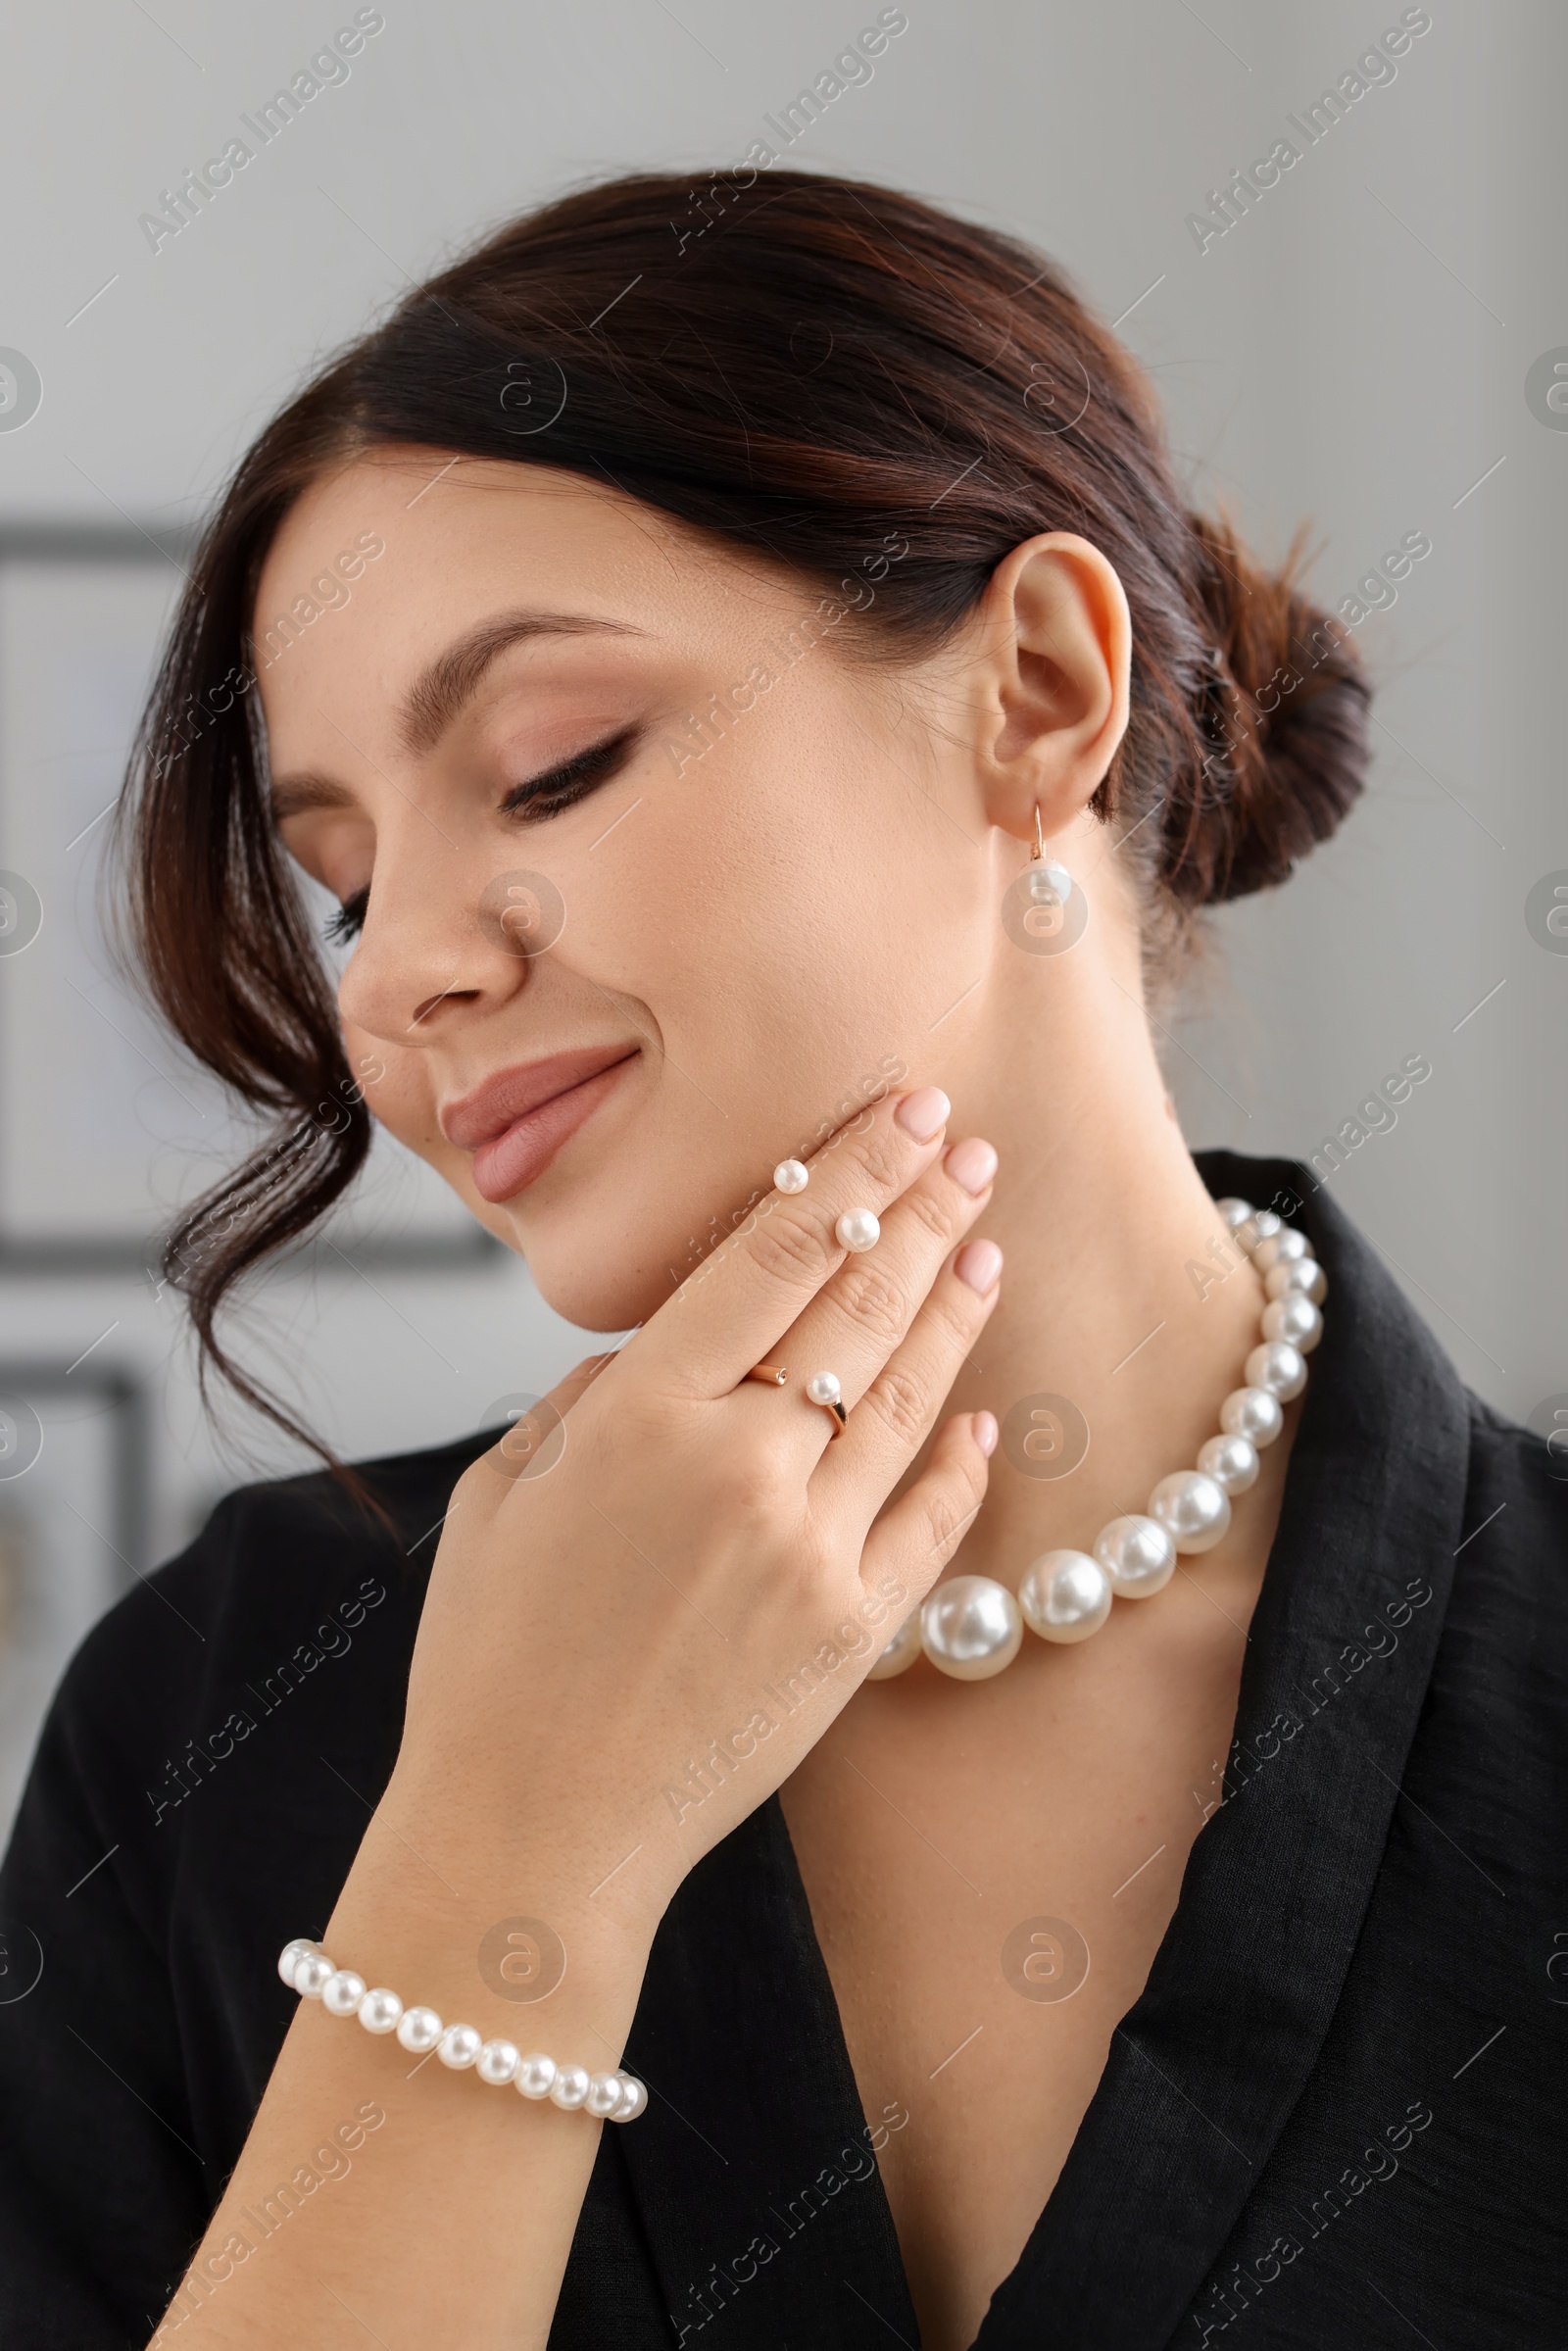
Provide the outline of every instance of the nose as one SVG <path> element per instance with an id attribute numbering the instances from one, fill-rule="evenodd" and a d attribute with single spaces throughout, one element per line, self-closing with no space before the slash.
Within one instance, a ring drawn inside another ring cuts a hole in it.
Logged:
<path id="1" fill-rule="evenodd" d="M 506 1003 L 525 985 L 530 959 L 514 941 L 515 924 L 484 919 L 481 903 L 494 895 L 491 874 L 478 869 L 474 858 L 411 808 L 408 819 L 378 833 L 368 906 L 359 941 L 339 982 L 339 1007 L 345 1021 L 392 1045 L 416 1046 L 448 1032 L 456 1021 Z"/>

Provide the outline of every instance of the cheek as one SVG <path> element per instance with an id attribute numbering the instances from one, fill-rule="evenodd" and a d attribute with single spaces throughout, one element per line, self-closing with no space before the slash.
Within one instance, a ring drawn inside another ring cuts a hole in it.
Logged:
<path id="1" fill-rule="evenodd" d="M 908 787 L 901 775 L 878 772 L 838 704 L 804 674 L 787 676 L 694 768 L 650 799 L 650 823 L 636 844 L 630 873 L 613 881 L 614 911 L 602 945 L 624 961 L 623 984 L 727 1060 L 729 1043 L 765 1066 L 775 1052 L 797 1038 L 822 1045 L 858 1021 L 906 958 L 912 904 L 920 890 L 907 874 Z M 901 904 L 901 873 L 911 904 Z"/>
<path id="2" fill-rule="evenodd" d="M 455 1152 L 441 1134 L 436 1119 L 436 1100 L 427 1056 L 416 1051 L 399 1051 L 369 1031 L 344 1019 L 342 1033 L 351 1070 L 381 1073 L 363 1078 L 365 1102 L 374 1118 L 410 1150 L 448 1173 L 447 1162 L 454 1159 L 466 1163 L 466 1154 Z"/>
<path id="3" fill-rule="evenodd" d="M 519 1249 L 518 1238 L 503 1212 L 481 1199 L 471 1184 L 471 1156 L 449 1144 L 438 1127 L 433 1073 L 427 1056 L 416 1050 L 399 1051 L 369 1031 L 345 1019 L 340 1026 L 351 1070 L 381 1069 L 385 1073 L 365 1083 L 365 1102 L 375 1120 L 412 1152 L 427 1162 L 456 1192 L 474 1218 L 511 1249 Z"/>

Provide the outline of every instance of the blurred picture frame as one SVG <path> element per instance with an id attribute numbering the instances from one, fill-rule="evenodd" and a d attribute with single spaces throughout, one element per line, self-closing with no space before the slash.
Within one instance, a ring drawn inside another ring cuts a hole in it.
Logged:
<path id="1" fill-rule="evenodd" d="M 49 1699 L 71 1655 L 98 1619 L 149 1569 L 149 1399 L 138 1373 L 112 1360 L 0 1356 L 0 1837 L 6 1835 Z"/>
<path id="2" fill-rule="evenodd" d="M 196 536 L 124 521 L 106 525 L 43 521 L 0 527 L 0 1274 L 57 1274 L 155 1266 L 160 1237 L 178 1208 L 242 1157 L 255 1139 L 214 1080 L 189 1062 L 116 966 L 104 925 L 105 854 L 132 742 Z M 303 1253 L 404 1268 L 479 1266 L 502 1249 L 431 1170 L 378 1129 L 368 1168 Z"/>

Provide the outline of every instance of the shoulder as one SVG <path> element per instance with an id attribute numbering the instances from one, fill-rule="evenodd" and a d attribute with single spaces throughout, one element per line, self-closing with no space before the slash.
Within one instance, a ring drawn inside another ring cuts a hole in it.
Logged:
<path id="1" fill-rule="evenodd" d="M 227 1496 L 181 1556 L 139 1582 L 77 1649 L 46 1721 L 0 1878 L 0 1912 L 36 1971 L 26 1993 L 0 2004 L 0 2308 L 70 2315 L 73 2341 L 143 2340 L 143 2312 L 163 2305 L 239 2151 L 288 2023 L 288 2004 L 266 1957 L 296 1932 L 321 1932 L 397 1751 L 412 1649 L 436 1539 L 455 1482 L 494 1435 L 355 1467 L 385 1516 L 365 1508 L 329 1474 L 254 1485 Z M 39 2317 L 32 2340 L 65 2340 Z"/>
<path id="2" fill-rule="evenodd" d="M 1494 1716 L 1517 1702 L 1521 1729 L 1547 1730 L 1551 1708 L 1568 1696 L 1568 1452 L 1554 1458 L 1544 1442 L 1465 1388 L 1439 1339 L 1324 1181 L 1299 1161 L 1216 1151 L 1194 1154 L 1211 1196 L 1234 1195 L 1272 1208 L 1303 1232 L 1331 1277 L 1321 1363 L 1341 1392 L 1332 1429 L 1347 1461 L 1385 1457 L 1385 1484 L 1396 1511 L 1421 1501 L 1420 1480 L 1441 1485 L 1452 1507 L 1451 1556 L 1425 1557 L 1420 1564 L 1435 1590 L 1447 1592 L 1440 1681 Z"/>
<path id="3" fill-rule="evenodd" d="M 327 1471 L 252 1485 L 227 1495 L 182 1554 L 137 1582 L 85 1638 L 64 1676 L 40 1748 L 39 1767 L 64 1766 L 88 1787 L 128 1769 L 157 1785 L 165 1763 L 195 1742 L 199 1755 L 233 1714 L 252 1714 L 361 1640 L 373 1612 L 394 1678 L 406 1667 L 442 1521 L 458 1477 L 494 1437 L 486 1432 L 432 1449 L 353 1464 L 385 1515 L 379 1517 Z"/>
<path id="4" fill-rule="evenodd" d="M 1557 1458 L 1543 1440 L 1468 1391 L 1470 1452 L 1463 1526 L 1455 1554 L 1449 1619 L 1473 1635 L 1484 1632 L 1492 1642 L 1505 1638 L 1522 1661 L 1549 1674 L 1561 1690 L 1568 1679 L 1568 1454 Z"/>
<path id="5" fill-rule="evenodd" d="M 1449 1538 L 1453 1555 L 1423 1570 L 1433 1585 L 1448 1587 L 1423 1712 L 1418 1753 L 1435 1774 L 1422 1800 L 1495 1882 L 1535 1886 L 1535 1899 L 1560 1899 L 1562 1820 L 1568 1803 L 1568 1490 L 1543 1441 L 1468 1392 L 1468 1442 L 1461 1515 Z"/>

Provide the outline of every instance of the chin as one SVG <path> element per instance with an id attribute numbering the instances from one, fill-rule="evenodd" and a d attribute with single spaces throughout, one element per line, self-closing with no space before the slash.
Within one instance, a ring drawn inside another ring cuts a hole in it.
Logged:
<path id="1" fill-rule="evenodd" d="M 630 1230 L 623 1214 L 611 1220 L 579 1213 L 559 1220 L 547 1219 L 526 1235 L 514 1226 L 503 1236 L 525 1260 L 537 1292 L 554 1311 L 580 1329 L 598 1334 L 617 1334 L 641 1326 L 669 1298 L 698 1264 L 681 1225 L 666 1227 L 662 1219 Z"/>
<path id="2" fill-rule="evenodd" d="M 530 1257 L 528 1266 L 538 1292 L 552 1309 L 576 1327 L 597 1334 L 620 1334 L 646 1323 L 678 1286 L 662 1265 L 634 1264 L 625 1260 L 606 1266 L 590 1267 L 577 1258 L 555 1259 L 547 1250 L 542 1263 Z"/>
<path id="3" fill-rule="evenodd" d="M 441 1170 L 477 1221 L 526 1263 L 537 1293 L 556 1313 L 584 1332 L 619 1334 L 644 1324 L 713 1249 L 712 1228 L 701 1252 L 693 1244 L 691 1212 L 678 1201 L 672 1185 L 663 1199 L 647 1160 L 624 1162 L 619 1152 L 593 1170 L 560 1171 L 568 1180 L 551 1184 L 552 1169 L 510 1200 L 492 1204 L 474 1190 L 466 1156 Z"/>
<path id="4" fill-rule="evenodd" d="M 508 1200 L 489 1202 L 474 1188 L 469 1154 L 445 1151 L 434 1162 L 478 1221 L 526 1262 L 535 1288 L 550 1308 L 576 1327 L 596 1334 L 620 1334 L 642 1325 L 689 1279 L 710 1264 L 724 1235 L 740 1226 L 762 1196 L 750 1160 L 766 1154 L 747 1152 L 745 1166 L 716 1160 L 692 1179 L 690 1132 L 674 1137 L 639 1126 L 633 1137 L 610 1121 L 608 1103 L 534 1179 Z M 723 1215 L 693 1219 L 693 1194 L 708 1200 L 729 1200 Z M 664 1149 L 680 1163 L 660 1181 Z"/>
<path id="5" fill-rule="evenodd" d="M 725 1238 L 744 1227 L 766 1194 L 766 1179 L 760 1188 L 753 1167 L 717 1160 L 692 1183 L 685 1150 L 679 1152 L 681 1171 L 661 1182 L 659 1153 L 651 1142 L 629 1158 L 619 1151 L 547 1200 L 526 1194 L 487 1217 L 504 1221 L 508 1243 L 525 1258 L 538 1293 L 555 1311 L 581 1329 L 597 1333 L 624 1333 L 645 1323 L 687 1283 L 716 1272 L 715 1259 Z M 691 1202 L 693 1195 L 729 1203 L 722 1214 L 694 1218 Z"/>

